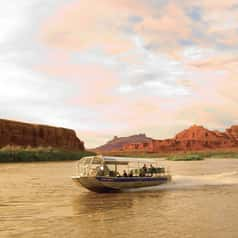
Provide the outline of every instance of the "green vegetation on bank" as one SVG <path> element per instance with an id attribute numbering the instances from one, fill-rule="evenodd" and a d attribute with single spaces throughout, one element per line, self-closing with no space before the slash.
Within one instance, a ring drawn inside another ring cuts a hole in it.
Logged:
<path id="1" fill-rule="evenodd" d="M 227 151 L 221 150 L 216 150 L 212 151 L 202 151 L 186 152 L 182 152 L 162 153 L 158 153 L 138 152 L 116 152 L 106 153 L 105 155 L 124 157 L 149 158 L 166 158 L 167 160 L 176 161 L 191 161 L 202 160 L 206 158 L 229 158 L 238 159 L 238 150 L 225 150 Z"/>
<path id="2" fill-rule="evenodd" d="M 44 147 L 33 148 L 29 147 L 25 148 L 17 147 L 12 147 L 8 146 L 1 149 L 0 150 L 0 163 L 3 162 L 25 162 L 46 161 L 63 161 L 78 160 L 84 156 L 95 155 L 95 153 L 87 151 L 67 151 L 50 148 L 42 148 Z"/>
<path id="3" fill-rule="evenodd" d="M 234 158 L 234 159 L 238 158 L 238 151 L 231 151 L 233 150 L 227 151 L 229 150 L 225 151 L 221 151 L 217 150 L 218 151 L 208 151 L 200 152 L 196 152 L 196 154 L 203 157 L 204 158 Z"/>
<path id="4" fill-rule="evenodd" d="M 221 151 L 217 150 L 219 151 L 204 151 L 188 153 L 171 155 L 166 156 L 168 160 L 177 161 L 189 161 L 198 160 L 202 160 L 206 158 L 215 158 L 219 159 L 219 158 L 223 159 L 228 158 L 234 159 L 238 158 L 238 151 Z"/>
<path id="5" fill-rule="evenodd" d="M 197 154 L 180 154 L 178 155 L 171 155 L 167 157 L 167 160 L 176 161 L 191 161 L 198 160 L 202 160 L 205 158 L 201 155 Z"/>

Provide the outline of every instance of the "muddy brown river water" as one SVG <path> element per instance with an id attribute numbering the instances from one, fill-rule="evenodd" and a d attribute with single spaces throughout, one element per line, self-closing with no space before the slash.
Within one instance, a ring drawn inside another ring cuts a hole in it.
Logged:
<path id="1" fill-rule="evenodd" d="M 128 192 L 109 194 L 97 194 L 76 186 L 71 180 L 70 176 L 74 174 L 74 168 L 75 162 L 23 163 L 11 164 L 0 164 L 0 238 L 11 237 L 48 237 L 111 238 L 127 237 L 134 238 L 147 237 L 184 238 L 188 237 L 199 238 L 238 238 L 238 160 L 232 159 L 208 159 L 203 161 L 183 162 L 170 162 L 161 160 L 161 164 L 169 166 L 173 179 L 173 183 L 151 188 L 139 189 Z"/>

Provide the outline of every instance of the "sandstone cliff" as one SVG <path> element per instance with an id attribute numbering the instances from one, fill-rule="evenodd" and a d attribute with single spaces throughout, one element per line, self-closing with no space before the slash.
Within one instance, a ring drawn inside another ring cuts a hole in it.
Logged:
<path id="1" fill-rule="evenodd" d="M 69 129 L 55 127 L 49 126 L 32 124 L 0 119 L 0 148 L 9 145 L 27 147 L 27 146 L 36 147 L 50 147 L 69 150 L 84 150 L 84 143 L 77 138 L 76 134 L 73 130 Z"/>
<path id="2" fill-rule="evenodd" d="M 236 125 L 229 127 L 231 128 L 226 129 L 226 130 L 225 134 L 231 139 L 237 141 L 238 141 L 238 126 L 234 126 Z"/>
<path id="3" fill-rule="evenodd" d="M 193 125 L 189 128 L 177 134 L 174 138 L 162 140 L 156 140 L 154 139 L 146 143 L 142 142 L 134 143 L 128 143 L 123 146 L 122 151 L 127 152 L 137 151 L 138 152 L 163 152 L 186 151 L 210 150 L 221 149 L 238 148 L 238 126 L 233 126 L 225 131 L 226 132 L 212 131 L 207 129 L 202 126 Z"/>

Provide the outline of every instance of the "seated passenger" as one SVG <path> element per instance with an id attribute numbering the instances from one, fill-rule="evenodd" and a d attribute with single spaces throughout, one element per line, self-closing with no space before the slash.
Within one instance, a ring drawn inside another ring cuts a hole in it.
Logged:
<path id="1" fill-rule="evenodd" d="M 141 170 L 140 176 L 145 176 L 147 172 L 147 167 L 145 163 Z"/>
<path id="2" fill-rule="evenodd" d="M 131 170 L 129 174 L 129 177 L 133 177 L 133 171 Z"/>
<path id="3" fill-rule="evenodd" d="M 127 173 L 124 169 L 123 174 L 124 177 L 128 177 Z"/>
<path id="4" fill-rule="evenodd" d="M 111 177 L 115 177 L 116 176 L 116 172 L 114 171 L 109 171 L 109 176 Z"/>

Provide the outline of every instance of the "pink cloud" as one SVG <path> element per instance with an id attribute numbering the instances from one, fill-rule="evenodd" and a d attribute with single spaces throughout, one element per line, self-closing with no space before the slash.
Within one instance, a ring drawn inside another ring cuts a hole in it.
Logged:
<path id="1" fill-rule="evenodd" d="M 202 46 L 209 46 L 212 44 L 205 38 L 194 37 L 191 32 L 195 29 L 199 29 L 208 37 L 214 37 L 216 41 L 226 45 L 234 45 L 238 38 L 237 30 L 235 31 L 238 18 L 237 10 L 230 9 L 236 2 L 235 0 L 223 1 L 218 1 L 208 0 L 183 2 L 177 1 L 170 1 L 166 4 L 162 5 L 157 8 L 150 3 L 145 1 L 125 0 L 116 1 L 110 0 L 104 0 L 100 1 L 92 0 L 80 0 L 60 8 L 42 24 L 41 37 L 42 41 L 50 47 L 54 47 L 69 50 L 79 50 L 93 48 L 102 48 L 106 52 L 112 54 L 116 54 L 135 49 L 136 45 L 133 41 L 132 36 L 122 30 L 128 26 L 128 19 L 132 16 L 139 16 L 143 20 L 131 27 L 131 30 L 147 44 L 161 45 L 160 50 L 174 57 L 178 57 L 177 52 L 181 50 L 181 46 L 179 44 L 179 40 L 184 39 L 190 39 Z M 197 22 L 195 22 L 188 16 L 187 9 L 198 5 L 202 10 L 202 18 L 206 23 L 206 27 Z"/>
<path id="2" fill-rule="evenodd" d="M 136 9 L 136 12 L 142 13 L 145 9 L 134 1 L 112 1 L 104 0 L 100 1 L 90 0 L 81 0 L 69 5 L 66 7 L 61 8 L 43 24 L 42 31 L 42 38 L 45 43 L 52 47 L 57 47 L 72 50 L 79 50 L 92 47 L 103 47 L 104 50 L 110 53 L 118 53 L 129 50 L 133 47 L 132 43 L 120 30 L 122 23 L 126 21 L 132 9 Z"/>
<path id="3" fill-rule="evenodd" d="M 160 17 L 147 16 L 142 23 L 137 26 L 137 31 L 145 38 L 148 43 L 163 44 L 163 50 L 175 45 L 177 49 L 178 47 L 177 40 L 187 38 L 191 36 L 190 20 L 180 6 L 174 3 L 169 3 L 168 5 L 164 6 L 161 10 L 162 13 Z"/>
<path id="4" fill-rule="evenodd" d="M 41 40 L 51 47 L 56 47 L 71 50 L 79 50 L 100 47 L 108 53 L 116 54 L 130 50 L 136 47 L 131 37 L 121 29 L 128 27 L 128 20 L 130 16 L 138 16 L 142 17 L 142 21 L 136 25 L 134 29 L 138 36 L 144 38 L 147 43 L 157 43 L 168 44 L 168 47 L 166 45 L 162 48 L 178 47 L 177 40 L 180 38 L 186 38 L 191 35 L 191 31 L 189 19 L 181 7 L 175 3 L 170 3 L 160 8 L 161 13 L 158 17 L 158 10 L 146 2 L 131 0 L 112 1 L 106 0 L 99 1 L 91 0 L 83 0 L 59 9 L 59 10 L 42 25 Z"/>
<path id="5" fill-rule="evenodd" d="M 217 9 L 221 9 L 225 10 L 224 9 L 232 6 L 238 2 L 235 0 L 224 0 L 226 1 L 222 0 L 200 0 L 199 2 L 194 0 L 195 5 L 199 5 L 205 8 L 209 8 L 207 9 L 211 10 L 211 8 L 217 10 Z"/>
<path id="6" fill-rule="evenodd" d="M 125 80 L 117 69 L 98 63 L 81 65 L 67 63 L 67 54 L 56 58 L 56 62 L 41 67 L 41 71 L 53 76 L 64 77 L 78 89 L 78 94 L 72 95 L 66 103 L 80 107 L 84 107 L 97 113 L 97 117 L 106 124 L 113 125 L 105 132 L 85 132 L 87 136 L 91 138 L 94 144 L 98 143 L 113 133 L 119 134 L 139 131 L 143 128 L 144 132 L 157 133 L 164 127 L 172 127 L 175 134 L 177 128 L 184 128 L 194 123 L 201 124 L 213 128 L 220 127 L 229 117 L 233 119 L 238 116 L 235 103 L 237 99 L 236 90 L 238 86 L 236 82 L 237 70 L 237 57 L 225 51 L 216 50 L 215 43 L 220 43 L 233 47 L 238 40 L 237 33 L 233 28 L 233 24 L 238 20 L 235 11 L 230 12 L 230 7 L 237 1 L 221 1 L 209 0 L 180 2 L 174 1 L 157 8 L 145 1 L 125 0 L 118 1 L 106 0 L 99 1 L 93 0 L 81 0 L 59 9 L 42 25 L 41 40 L 49 49 L 58 48 L 64 51 L 74 51 L 81 52 L 86 49 L 102 48 L 106 53 L 107 57 L 127 52 L 118 59 L 130 66 L 139 63 L 143 72 L 143 54 L 139 54 L 141 45 L 158 45 L 159 50 L 150 51 L 151 55 L 159 55 L 168 54 L 177 63 L 184 65 L 186 75 L 182 77 L 176 76 L 179 81 L 174 81 L 174 89 L 180 85 L 186 86 L 190 94 L 179 97 L 165 98 L 161 96 L 135 92 L 130 94 L 121 94 L 118 89 Z M 202 20 L 206 23 L 206 28 L 200 23 L 194 23 L 185 10 L 195 6 L 201 7 Z M 196 45 L 189 56 L 184 53 L 189 47 L 180 45 L 178 41 L 184 39 L 192 40 Z M 131 26 L 129 33 L 123 30 L 128 26 L 128 20 L 130 16 L 139 16 L 142 20 Z M 193 29 L 203 33 L 201 38 L 193 35 Z M 99 141 L 94 140 L 98 133 L 103 136 Z M 141 40 L 142 44 L 138 46 L 134 38 Z"/>
<path id="7" fill-rule="evenodd" d="M 38 68 L 40 71 L 47 74 L 52 76 L 63 77 L 67 80 L 69 84 L 74 84 L 76 89 L 78 87 L 78 95 L 74 95 L 69 99 L 68 103 L 76 105 L 80 105 L 84 106 L 91 107 L 99 105 L 112 103 L 115 99 L 115 91 L 118 87 L 120 81 L 117 73 L 102 65 L 90 64 L 80 64 L 82 65 L 67 64 L 66 62 L 63 64 L 54 64 L 44 65 Z"/>

